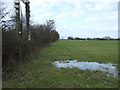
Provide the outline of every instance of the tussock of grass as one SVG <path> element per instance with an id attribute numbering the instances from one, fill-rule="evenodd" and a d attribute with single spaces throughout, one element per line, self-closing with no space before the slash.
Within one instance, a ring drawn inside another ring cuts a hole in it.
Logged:
<path id="1" fill-rule="evenodd" d="M 53 43 L 46 48 L 43 49 L 43 50 L 38 57 L 32 58 L 32 60 L 30 60 L 23 62 L 19 65 L 13 68 L 14 67 L 8 69 L 7 76 L 6 74 L 3 78 L 3 88 L 113 88 L 118 87 L 118 80 L 112 77 L 108 77 L 106 73 L 105 72 L 97 71 L 85 71 L 75 68 L 68 69 L 62 68 L 56 68 L 50 64 L 54 61 L 67 60 L 74 60 L 76 59 L 80 61 L 93 61 L 103 63 L 112 63 L 117 64 L 118 62 L 118 46 L 117 41 L 84 41 L 66 40 L 60 40 L 54 43 Z"/>

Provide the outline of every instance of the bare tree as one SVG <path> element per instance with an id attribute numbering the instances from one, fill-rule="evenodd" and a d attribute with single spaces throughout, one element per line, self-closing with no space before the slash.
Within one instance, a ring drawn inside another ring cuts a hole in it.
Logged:
<path id="1" fill-rule="evenodd" d="M 53 20 L 48 20 L 46 21 L 47 27 L 49 30 L 55 30 L 55 21 Z"/>
<path id="2" fill-rule="evenodd" d="M 16 28 L 15 27 L 15 15 L 13 11 L 14 11 L 14 8 L 8 9 L 8 7 L 6 7 L 5 3 L 1 1 L 0 2 L 0 25 L 2 28 L 2 30 L 8 30 Z M 8 17 L 9 17 L 9 20 L 5 18 Z"/>
<path id="3" fill-rule="evenodd" d="M 7 10 L 7 7 L 6 7 L 4 2 L 0 1 L 0 20 L 1 20 L 7 16 L 9 14 L 10 14 L 13 9 L 13 8 L 9 10 Z"/>

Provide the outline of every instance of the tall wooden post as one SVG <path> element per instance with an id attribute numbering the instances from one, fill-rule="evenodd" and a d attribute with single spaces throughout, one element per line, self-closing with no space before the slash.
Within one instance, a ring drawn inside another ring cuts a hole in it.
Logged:
<path id="1" fill-rule="evenodd" d="M 29 3 L 31 2 L 27 1 L 25 2 L 23 3 L 25 3 L 26 13 L 26 23 L 27 35 L 27 40 L 30 40 L 31 38 L 30 25 L 29 21 L 30 23 L 30 8 Z"/>
<path id="2" fill-rule="evenodd" d="M 20 26 L 21 24 L 20 31 L 22 33 L 18 34 L 20 35 L 20 42 L 21 54 L 21 60 L 24 60 L 24 48 L 23 35 L 23 19 L 22 21 L 23 17 L 22 12 L 21 10 L 21 22 Z"/>
<path id="3" fill-rule="evenodd" d="M 19 35 L 20 31 L 19 33 L 20 29 L 20 2 L 18 1 L 13 2 L 15 3 L 15 7 L 16 11 L 15 9 L 16 15 L 16 30 Z"/>
<path id="4" fill-rule="evenodd" d="M 26 38 L 29 43 L 31 39 L 30 23 L 30 5 L 29 7 L 30 2 L 27 0 L 28 1 L 24 1 L 25 5 L 26 17 L 26 35 L 27 33 Z M 29 44 L 27 44 L 28 50 L 28 55 L 32 56 L 31 55 L 31 45 Z"/>
<path id="5" fill-rule="evenodd" d="M 22 46 L 22 30 L 21 26 L 20 13 L 20 2 L 21 1 L 17 0 L 13 3 L 15 3 L 16 15 L 16 30 L 19 36 L 20 42 L 19 46 L 20 44 L 19 49 L 20 62 L 21 61 L 23 60 L 23 55 L 22 51 L 23 53 L 22 49 L 23 51 Z"/>

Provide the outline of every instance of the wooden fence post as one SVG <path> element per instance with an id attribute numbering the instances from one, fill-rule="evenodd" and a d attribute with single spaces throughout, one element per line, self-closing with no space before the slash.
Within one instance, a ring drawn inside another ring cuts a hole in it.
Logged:
<path id="1" fill-rule="evenodd" d="M 20 2 L 21 1 L 17 0 L 13 3 L 15 3 L 15 7 L 16 11 L 15 9 L 16 15 L 16 30 L 19 36 L 20 42 L 20 47 L 19 45 L 20 50 L 19 48 L 20 61 L 24 60 L 23 59 L 23 51 L 22 42 L 23 44 L 22 40 L 23 42 L 22 37 L 22 30 L 21 23 L 22 25 L 20 18 Z"/>

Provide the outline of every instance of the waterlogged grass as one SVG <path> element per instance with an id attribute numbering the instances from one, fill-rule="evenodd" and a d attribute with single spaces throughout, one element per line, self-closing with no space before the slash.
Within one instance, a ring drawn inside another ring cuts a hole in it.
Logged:
<path id="1" fill-rule="evenodd" d="M 8 72 L 6 73 L 8 74 L 3 77 L 3 88 L 117 88 L 118 86 L 118 81 L 117 79 L 110 76 L 109 78 L 106 73 L 101 71 L 90 71 L 86 70 L 86 71 L 75 68 L 55 68 L 57 67 L 51 65 L 52 62 L 54 61 L 58 61 L 62 60 L 64 61 L 69 59 L 70 60 L 74 60 L 76 59 L 80 61 L 87 61 L 103 63 L 110 63 L 117 64 L 118 62 L 118 42 L 116 41 L 84 41 L 60 40 L 56 42 L 51 44 L 47 47 L 43 49 L 39 56 L 35 57 L 30 60 L 25 61 L 21 63 L 15 67 L 9 68 Z"/>

